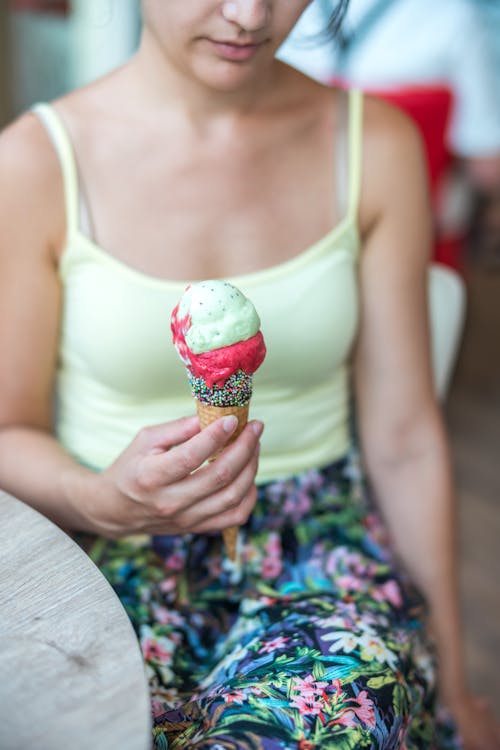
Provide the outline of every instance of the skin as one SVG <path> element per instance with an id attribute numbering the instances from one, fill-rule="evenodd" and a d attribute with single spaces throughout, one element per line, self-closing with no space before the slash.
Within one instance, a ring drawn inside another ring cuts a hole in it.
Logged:
<path id="1" fill-rule="evenodd" d="M 337 221 L 333 164 L 338 95 L 274 60 L 273 54 L 308 2 L 304 0 L 168 0 L 144 0 L 145 27 L 138 53 L 127 65 L 105 78 L 56 102 L 73 140 L 96 234 L 103 249 L 147 274 L 176 280 L 245 274 L 288 260 L 328 232 Z M 206 459 L 225 444 L 236 425 L 220 420 L 200 433 L 196 417 L 144 428 L 112 465 L 98 475 L 74 463 L 52 436 L 51 406 L 57 356 L 61 293 L 57 272 L 66 232 L 61 174 L 53 149 L 39 121 L 27 113 L 0 136 L 0 348 L 10 355 L 0 360 L 0 484 L 63 526 L 115 537 L 138 532 L 175 533 L 214 531 L 246 521 L 253 507 L 261 423 L 252 422 L 216 462 L 203 466 Z M 413 128 L 399 112 L 369 99 L 365 108 L 363 183 L 359 222 L 364 241 L 360 272 L 361 324 L 355 355 L 355 382 L 362 447 L 368 473 L 403 560 L 429 600 L 442 669 L 441 692 L 459 720 L 469 750 L 488 750 L 500 747 L 490 712 L 468 693 L 464 677 L 457 599 L 453 490 L 446 439 L 432 387 L 425 307 L 426 264 L 430 242 L 430 225 L 421 146 Z M 213 42 L 259 43 L 246 61 L 227 59 L 235 52 Z M 122 220 L 133 211 L 134 225 Z M 175 183 L 175 194 L 164 187 Z"/>

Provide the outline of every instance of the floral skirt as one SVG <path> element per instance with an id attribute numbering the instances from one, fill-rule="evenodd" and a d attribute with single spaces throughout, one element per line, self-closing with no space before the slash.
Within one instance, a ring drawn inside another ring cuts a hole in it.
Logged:
<path id="1" fill-rule="evenodd" d="M 395 561 L 384 527 L 371 501 L 351 455 L 322 470 L 310 471 L 285 481 L 272 482 L 260 488 L 257 506 L 239 537 L 240 563 L 232 563 L 227 557 L 219 534 L 95 541 L 91 554 L 118 594 L 135 627 L 146 662 L 152 698 L 154 746 L 157 750 L 352 750 L 360 748 L 383 750 L 457 750 L 461 745 L 448 718 L 437 711 L 435 657 L 425 627 L 426 603 Z"/>

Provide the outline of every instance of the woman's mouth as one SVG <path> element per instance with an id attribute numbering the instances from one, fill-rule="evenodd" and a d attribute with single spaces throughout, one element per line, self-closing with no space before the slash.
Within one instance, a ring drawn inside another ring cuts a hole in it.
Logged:
<path id="1" fill-rule="evenodd" d="M 226 60 L 237 62 L 242 62 L 251 59 L 260 49 L 263 45 L 263 42 L 242 44 L 229 41 L 208 39 L 208 41 L 218 56 Z"/>

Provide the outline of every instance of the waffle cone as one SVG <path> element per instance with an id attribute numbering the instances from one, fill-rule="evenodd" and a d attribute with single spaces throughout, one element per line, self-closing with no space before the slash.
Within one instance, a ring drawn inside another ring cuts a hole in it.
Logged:
<path id="1" fill-rule="evenodd" d="M 231 444 L 240 435 L 248 421 L 249 402 L 243 406 L 234 406 L 222 407 L 209 405 L 196 400 L 196 406 L 201 428 L 202 430 L 220 417 L 235 415 L 239 421 L 236 429 L 229 439 L 227 444 Z M 230 559 L 234 561 L 236 558 L 237 549 L 238 526 L 234 526 L 223 530 L 222 534 L 227 552 Z M 219 451 L 208 460 L 212 461 L 215 460 L 221 451 Z"/>

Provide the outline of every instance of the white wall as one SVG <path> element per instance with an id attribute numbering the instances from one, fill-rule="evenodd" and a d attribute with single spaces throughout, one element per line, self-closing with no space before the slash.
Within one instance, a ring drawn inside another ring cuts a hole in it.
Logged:
<path id="1" fill-rule="evenodd" d="M 75 87 L 85 84 L 115 67 L 125 60 L 134 50 L 137 42 L 139 25 L 138 0 L 72 0 L 72 14 L 66 18 L 50 14 L 37 14 L 25 12 L 12 13 L 10 20 L 11 47 L 10 76 L 12 83 L 12 104 L 15 115 L 35 102 L 49 100 Z"/>
<path id="2" fill-rule="evenodd" d="M 135 48 L 137 40 L 139 20 L 138 13 L 139 0 L 73 0 L 73 73 L 72 86 L 82 85 L 117 66 L 127 58 Z"/>

